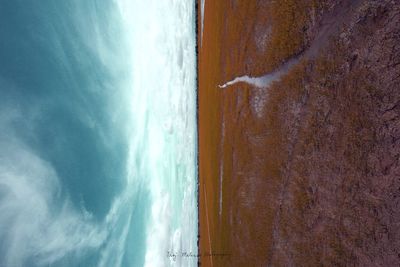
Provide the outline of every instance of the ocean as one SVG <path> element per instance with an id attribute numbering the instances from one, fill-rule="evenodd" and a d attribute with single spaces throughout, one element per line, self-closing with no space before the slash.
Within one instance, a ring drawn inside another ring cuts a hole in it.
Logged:
<path id="1" fill-rule="evenodd" d="M 197 254 L 198 215 L 197 206 L 196 40 L 194 0 L 15 0 L 0 2 L 0 266 L 106 266 L 197 266 L 197 257 L 170 257 L 182 253 Z"/>

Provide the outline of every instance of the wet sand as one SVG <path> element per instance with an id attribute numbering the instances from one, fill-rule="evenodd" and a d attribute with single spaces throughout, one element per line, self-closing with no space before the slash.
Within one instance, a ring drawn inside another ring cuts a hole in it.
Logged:
<path id="1" fill-rule="evenodd" d="M 248 64 L 264 53 L 257 46 L 257 40 L 249 42 L 248 38 L 253 38 L 255 29 L 262 31 L 254 23 L 256 21 L 264 26 L 266 22 L 259 5 L 254 1 L 244 4 L 233 4 L 226 1 L 205 1 L 203 42 L 199 49 L 199 210 L 200 230 L 199 250 L 201 266 L 250 266 L 264 262 L 267 256 L 270 230 L 265 227 L 272 224 L 267 222 L 273 206 L 269 204 L 272 200 L 272 196 L 263 196 L 269 181 L 260 179 L 264 168 L 258 168 L 266 154 L 262 141 L 264 133 L 259 130 L 263 128 L 253 107 L 247 104 L 252 96 L 248 86 L 240 84 L 222 90 L 217 86 L 239 73 L 266 73 L 262 63 Z M 240 17 L 258 17 L 259 19 L 244 24 Z M 254 47 L 247 47 L 250 43 Z M 245 223 L 249 227 L 242 227 Z"/>
<path id="2" fill-rule="evenodd" d="M 219 64 L 220 52 L 220 38 L 219 31 L 220 9 L 221 11 L 220 1 L 206 1 L 204 13 L 206 14 L 203 31 L 202 44 L 198 43 L 199 51 L 199 90 L 198 95 L 199 107 L 198 122 L 199 142 L 199 231 L 200 236 L 199 243 L 200 266 L 214 266 L 213 257 L 209 256 L 214 249 L 214 238 L 217 236 L 215 226 L 214 216 L 216 211 L 215 207 L 217 190 L 216 183 L 214 183 L 218 175 L 218 170 L 219 160 L 218 156 L 220 125 L 220 91 L 216 86 L 219 81 L 219 76 L 220 68 Z M 201 24 L 201 18 L 197 21 Z M 201 42 L 201 38 L 198 38 L 198 42 Z M 197 28 L 202 29 L 201 25 Z M 200 14 L 200 7 L 198 11 Z"/>

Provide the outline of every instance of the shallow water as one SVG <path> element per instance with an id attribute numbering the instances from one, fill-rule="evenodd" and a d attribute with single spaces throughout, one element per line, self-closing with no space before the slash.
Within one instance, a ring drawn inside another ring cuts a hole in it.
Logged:
<path id="1" fill-rule="evenodd" d="M 197 266 L 197 258 L 169 258 L 168 252 L 197 252 L 197 182 L 195 30 L 194 0 L 167 1 L 89 0 L 50 1 L 16 0 L 0 3 L 0 164 L 0 266 Z"/>

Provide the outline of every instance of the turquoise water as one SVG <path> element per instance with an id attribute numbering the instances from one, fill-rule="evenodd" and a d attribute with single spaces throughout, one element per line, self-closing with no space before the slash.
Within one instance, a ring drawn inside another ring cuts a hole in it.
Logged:
<path id="1" fill-rule="evenodd" d="M 0 2 L 0 259 L 0 266 L 196 266 L 197 258 L 170 258 L 167 253 L 197 253 L 197 189 L 196 98 L 195 19 L 194 0 L 157 1 L 113 0 L 16 0 Z"/>

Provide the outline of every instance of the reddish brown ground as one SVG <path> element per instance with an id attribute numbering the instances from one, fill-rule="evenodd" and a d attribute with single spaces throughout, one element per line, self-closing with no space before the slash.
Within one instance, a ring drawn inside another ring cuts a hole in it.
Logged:
<path id="1" fill-rule="evenodd" d="M 246 55 L 243 51 L 246 46 L 246 39 L 251 37 L 252 24 L 244 24 L 242 20 L 234 17 L 238 15 L 244 19 L 252 13 L 256 13 L 257 3 L 236 4 L 225 1 L 206 1 L 204 26 L 203 45 L 199 47 L 200 54 L 199 59 L 199 146 L 200 160 L 199 164 L 200 184 L 199 192 L 200 210 L 200 243 L 201 265 L 206 266 L 219 266 L 224 265 L 228 266 L 234 262 L 243 264 L 252 255 L 257 255 L 267 250 L 262 246 L 253 246 L 256 251 L 252 252 L 246 246 L 257 243 L 237 239 L 237 237 L 251 237 L 248 235 L 234 232 L 238 225 L 237 216 L 241 217 L 241 214 L 232 214 L 232 210 L 244 203 L 238 198 L 232 198 L 232 193 L 236 194 L 237 188 L 231 188 L 232 174 L 237 175 L 238 170 L 233 170 L 232 157 L 241 153 L 241 159 L 246 159 L 245 154 L 241 151 L 233 152 L 232 142 L 234 137 L 239 142 L 244 139 L 237 130 L 231 130 L 231 123 L 235 118 L 236 112 L 229 112 L 231 108 L 237 109 L 235 105 L 231 105 L 228 103 L 234 101 L 235 95 L 219 89 L 218 85 L 223 83 L 228 78 L 228 74 L 241 73 L 245 66 Z M 221 216 L 219 215 L 220 187 L 220 177 L 222 170 L 224 179 L 223 186 L 223 203 Z M 227 133 L 223 142 L 222 138 L 223 132 L 222 121 L 229 121 L 223 131 Z M 211 251 L 217 254 L 230 254 L 228 255 L 217 255 L 213 257 L 203 256 Z M 265 203 L 259 209 L 267 211 L 270 207 Z M 249 94 L 244 91 L 240 91 L 244 93 L 242 106 Z M 256 238 L 265 238 L 261 231 Z M 221 43 L 231 44 L 221 49 Z M 265 23 L 265 19 L 260 19 L 259 23 Z M 247 221 L 253 221 L 250 216 Z M 228 117 L 221 117 L 226 113 Z M 252 23 L 257 20 L 248 20 Z M 240 32 L 234 30 L 240 28 Z M 239 212 L 245 210 L 239 208 Z M 248 255 L 244 258 L 243 253 Z"/>
<path id="2" fill-rule="evenodd" d="M 218 236 L 215 226 L 216 223 L 214 219 L 215 209 L 215 199 L 218 189 L 213 181 L 217 179 L 219 160 L 218 154 L 220 131 L 220 91 L 216 89 L 216 85 L 219 81 L 220 69 L 219 61 L 220 57 L 220 36 L 219 32 L 222 18 L 220 1 L 206 1 L 205 11 L 207 15 L 204 25 L 203 46 L 199 46 L 199 91 L 198 95 L 199 105 L 199 176 L 199 235 L 200 233 L 199 247 L 200 261 L 202 266 L 212 266 L 213 257 L 208 256 L 214 249 L 214 238 Z M 207 198 L 204 197 L 207 193 Z"/>
<path id="3" fill-rule="evenodd" d="M 202 266 L 400 266 L 400 70 L 400 4 L 395 1 L 333 1 L 290 0 L 280 1 L 216 1 L 206 0 L 203 43 L 199 48 L 199 146 L 200 261 Z M 223 90 L 216 87 L 235 77 L 246 74 L 254 76 L 269 72 L 287 59 L 307 51 L 310 47 L 318 50 L 309 52 L 314 56 L 300 62 L 279 82 L 266 89 L 256 89 L 244 84 L 238 84 Z M 224 255 L 206 256 L 210 252 Z M 222 191 L 222 210 L 219 204 Z"/>
<path id="4" fill-rule="evenodd" d="M 223 91 L 217 86 L 238 74 L 260 74 L 272 69 L 278 64 L 279 58 L 274 61 L 263 61 L 259 58 L 271 57 L 271 53 L 266 50 L 267 41 L 271 33 L 266 5 L 255 1 L 240 2 L 236 1 L 206 1 L 203 42 L 199 49 L 199 146 L 200 160 L 199 164 L 200 184 L 199 192 L 200 210 L 200 246 L 201 262 L 202 266 L 230 266 L 234 264 L 238 266 L 246 266 L 266 262 L 270 248 L 274 205 L 270 204 L 274 201 L 274 188 L 278 188 L 278 183 L 259 178 L 274 170 L 263 164 L 273 153 L 264 149 L 269 146 L 262 137 L 266 135 L 264 122 L 255 116 L 249 105 L 251 94 L 250 87 L 243 85 L 239 87 L 235 86 Z M 211 257 L 205 255 L 211 251 L 216 254 L 230 254 Z M 220 212 L 220 198 L 222 193 L 222 209 Z M 220 184 L 221 175 L 223 176 L 222 192 Z M 297 51 L 299 47 L 293 47 Z"/>

